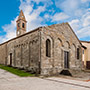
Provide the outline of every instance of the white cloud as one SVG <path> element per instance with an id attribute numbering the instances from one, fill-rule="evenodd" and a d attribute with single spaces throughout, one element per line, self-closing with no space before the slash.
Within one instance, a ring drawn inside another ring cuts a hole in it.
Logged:
<path id="1" fill-rule="evenodd" d="M 20 11 L 22 9 L 25 15 L 27 22 L 27 29 L 28 31 L 36 28 L 40 26 L 43 26 L 45 24 L 41 24 L 43 20 L 43 19 L 40 15 L 40 13 L 44 12 L 46 8 L 46 5 L 42 6 L 39 6 L 35 9 L 32 8 L 34 7 L 31 2 L 30 4 L 30 1 L 34 1 L 32 0 L 26 0 L 28 1 L 24 2 L 26 1 L 21 2 L 19 9 L 20 7 Z M 34 0 L 35 1 L 33 2 L 38 2 L 38 3 L 42 1 L 40 0 Z"/>
<path id="2" fill-rule="evenodd" d="M 47 19 L 51 17 L 50 16 L 49 14 L 45 14 L 44 17 L 45 18 Z"/>
<path id="3" fill-rule="evenodd" d="M 40 15 L 40 13 L 45 11 L 45 6 L 41 6 L 36 9 L 34 10 L 33 11 L 30 15 L 28 12 L 28 14 L 24 12 L 25 15 L 28 23 L 27 22 L 28 30 L 30 30 L 34 29 L 40 26 L 42 26 L 44 25 L 40 23 L 44 20 L 43 19 Z"/>
<path id="4" fill-rule="evenodd" d="M 83 26 L 86 27 L 84 26 L 89 26 L 90 24 L 90 9 L 85 15 L 84 14 L 82 18 L 83 22 Z"/>
<path id="5" fill-rule="evenodd" d="M 79 0 L 63 0 L 61 3 L 61 0 L 54 0 L 57 2 L 55 2 L 57 7 L 58 7 L 64 11 L 64 12 L 69 13 L 73 12 L 73 10 L 76 10 L 79 6 Z"/>
<path id="6" fill-rule="evenodd" d="M 60 21 L 65 20 L 69 18 L 69 16 L 64 13 L 57 13 L 53 16 L 52 17 L 52 22 L 56 21 Z"/>
<path id="7" fill-rule="evenodd" d="M 11 38 L 16 36 L 16 22 L 17 16 L 12 22 L 11 20 L 11 24 L 9 24 L 2 26 L 2 27 L 4 31 L 5 33 L 6 31 L 6 35 L 5 36 L 1 36 L 0 39 L 1 37 L 0 41 L 1 40 L 0 42 L 4 42 L 8 40 L 13 39 Z"/>
<path id="8" fill-rule="evenodd" d="M 90 1 L 90 0 L 55 0 L 55 3 L 58 8 L 59 8 L 65 13 L 73 17 L 76 17 L 74 16 L 79 17 L 80 17 L 86 12 L 86 8 L 90 6 L 89 5 L 88 1 Z M 83 2 L 84 2 L 84 3 L 83 4 Z"/>
<path id="9" fill-rule="evenodd" d="M 71 25 L 75 32 L 78 31 L 78 30 L 80 26 L 80 21 L 78 19 L 74 19 L 76 20 L 72 20 L 72 21 L 68 23 Z"/>
<path id="10" fill-rule="evenodd" d="M 86 37 L 90 37 L 90 13 L 87 9 L 87 12 L 79 19 L 75 19 L 70 22 L 69 23 L 76 33 L 79 38 L 81 39 Z"/>
<path id="11" fill-rule="evenodd" d="M 90 1 L 90 0 L 81 0 L 81 2 L 85 3 L 86 2 Z"/>
<path id="12" fill-rule="evenodd" d="M 46 22 L 49 21 L 47 22 L 51 21 L 52 17 L 51 15 L 47 13 L 47 14 L 44 15 L 44 22 Z"/>
<path id="13" fill-rule="evenodd" d="M 32 12 L 33 8 L 33 5 L 29 3 L 25 2 L 21 2 L 20 6 L 19 7 L 20 11 L 21 9 L 27 14 L 29 13 Z"/>
<path id="14" fill-rule="evenodd" d="M 49 1 L 52 5 L 52 1 L 50 0 L 30 0 L 36 2 L 38 5 L 40 2 L 44 2 L 50 4 L 48 3 Z"/>
<path id="15" fill-rule="evenodd" d="M 77 31 L 77 34 L 79 38 L 81 38 L 90 37 L 90 26 L 86 27 L 85 27 Z"/>
<path id="16" fill-rule="evenodd" d="M 85 11 L 82 10 L 84 9 L 77 9 L 74 13 L 75 16 L 77 17 L 81 17 L 83 15 Z"/>
<path id="17" fill-rule="evenodd" d="M 83 15 L 81 19 L 82 23 L 82 28 L 81 29 L 77 31 L 77 35 L 78 34 L 80 38 L 90 37 L 90 11 L 87 12 Z"/>
<path id="18" fill-rule="evenodd" d="M 89 16 L 85 18 L 84 21 L 83 26 L 87 26 L 90 25 L 90 16 Z"/>

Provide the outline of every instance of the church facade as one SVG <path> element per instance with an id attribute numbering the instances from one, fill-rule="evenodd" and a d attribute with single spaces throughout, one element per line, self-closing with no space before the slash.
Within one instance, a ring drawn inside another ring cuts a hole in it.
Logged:
<path id="1" fill-rule="evenodd" d="M 82 66 L 82 52 L 81 47 L 82 47 L 81 43 L 77 37 L 68 23 L 56 24 L 50 26 L 40 27 L 32 31 L 26 33 L 26 24 L 27 22 L 23 13 L 21 9 L 21 11 L 17 21 L 17 29 L 16 33 L 17 37 L 10 40 L 4 43 L 0 44 L 0 64 L 11 65 L 9 66 L 15 67 L 22 68 L 30 71 L 33 72 L 39 73 L 43 75 L 51 75 L 59 73 L 63 70 L 65 69 L 74 70 L 81 70 Z"/>

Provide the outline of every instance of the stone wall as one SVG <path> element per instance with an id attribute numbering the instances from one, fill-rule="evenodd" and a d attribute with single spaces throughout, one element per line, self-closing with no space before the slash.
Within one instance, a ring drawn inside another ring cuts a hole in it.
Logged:
<path id="1" fill-rule="evenodd" d="M 0 64 L 6 64 L 7 62 L 6 63 L 7 59 L 7 43 L 3 43 L 5 44 L 0 45 Z"/>
<path id="2" fill-rule="evenodd" d="M 42 73 L 41 71 L 42 76 L 44 73 L 44 75 L 46 74 L 50 75 L 48 74 L 53 74 L 60 73 L 61 70 L 64 69 L 64 51 L 65 51 L 69 52 L 69 69 L 71 69 L 80 70 L 82 65 L 81 60 L 81 53 L 82 53 L 81 49 L 81 45 L 78 39 L 75 35 L 68 23 L 64 23 L 62 24 L 57 24 L 49 26 L 42 28 L 41 37 L 41 65 Z M 47 57 L 46 54 L 46 41 L 48 38 L 51 42 L 51 57 Z M 78 46 L 80 49 L 80 56 L 79 54 L 80 58 L 78 60 L 77 58 L 77 50 Z"/>
<path id="3" fill-rule="evenodd" d="M 19 37 L 16 37 L 16 38 L 9 41 L 8 40 L 7 46 L 5 49 L 5 43 L 4 45 L 0 47 L 0 53 L 1 53 L 2 50 L 2 54 L 0 54 L 0 55 L 0 59 L 2 56 L 2 60 L 1 58 L 0 61 L 3 65 L 5 61 L 6 48 L 7 48 L 7 65 L 10 65 L 10 59 L 11 61 L 10 56 L 11 54 L 12 62 L 12 66 L 14 67 L 23 68 L 28 70 L 35 71 L 39 68 L 40 54 L 40 37 L 39 32 L 37 29 L 35 32 L 34 30 L 31 34 L 31 32 Z M 2 61 L 3 59 L 3 63 Z"/>

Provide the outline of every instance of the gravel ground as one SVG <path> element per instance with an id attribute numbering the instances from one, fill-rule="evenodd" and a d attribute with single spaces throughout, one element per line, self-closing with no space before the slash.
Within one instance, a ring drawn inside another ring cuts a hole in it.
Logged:
<path id="1" fill-rule="evenodd" d="M 90 90 L 90 82 L 88 81 L 89 82 L 78 80 L 74 80 L 66 78 L 58 77 L 50 77 L 46 78 L 30 77 L 19 77 L 8 72 L 0 69 L 0 90 Z"/>

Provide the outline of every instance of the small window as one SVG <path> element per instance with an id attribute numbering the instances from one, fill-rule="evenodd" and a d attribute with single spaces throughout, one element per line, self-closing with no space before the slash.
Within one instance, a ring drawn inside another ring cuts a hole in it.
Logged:
<path id="1" fill-rule="evenodd" d="M 79 59 L 79 48 L 77 48 L 77 59 Z"/>
<path id="2" fill-rule="evenodd" d="M 22 26 L 24 29 L 25 26 L 23 22 Z"/>
<path id="3" fill-rule="evenodd" d="M 51 56 L 51 43 L 49 39 L 47 39 L 46 42 L 46 56 L 49 57 Z"/>
<path id="4" fill-rule="evenodd" d="M 84 55 L 84 50 L 82 52 Z"/>

